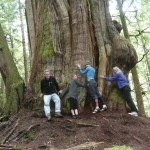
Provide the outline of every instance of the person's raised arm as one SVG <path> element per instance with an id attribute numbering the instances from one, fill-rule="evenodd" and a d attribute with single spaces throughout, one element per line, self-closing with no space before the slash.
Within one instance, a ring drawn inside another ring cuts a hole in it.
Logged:
<path id="1" fill-rule="evenodd" d="M 89 69 L 87 68 L 84 70 L 83 71 L 80 64 L 77 64 L 77 66 L 79 70 L 80 74 L 82 74 L 82 75 L 87 73 Z"/>

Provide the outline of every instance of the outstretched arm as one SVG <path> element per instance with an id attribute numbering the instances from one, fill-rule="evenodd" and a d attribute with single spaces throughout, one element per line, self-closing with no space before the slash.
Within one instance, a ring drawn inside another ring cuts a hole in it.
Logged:
<path id="1" fill-rule="evenodd" d="M 107 81 L 116 81 L 117 79 L 117 74 L 112 77 L 105 77 L 99 76 L 102 78 L 106 80 Z"/>
<path id="2" fill-rule="evenodd" d="M 80 64 L 77 64 L 78 69 L 81 75 L 82 74 L 83 75 L 87 73 L 89 69 L 87 68 L 84 70 L 83 71 Z"/>

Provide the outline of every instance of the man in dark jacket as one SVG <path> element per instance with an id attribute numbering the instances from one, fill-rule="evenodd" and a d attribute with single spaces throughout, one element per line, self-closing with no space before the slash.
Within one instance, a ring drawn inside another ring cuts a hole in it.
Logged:
<path id="1" fill-rule="evenodd" d="M 62 117 L 61 111 L 60 108 L 61 110 L 61 105 L 59 96 L 56 94 L 62 91 L 59 88 L 58 84 L 56 80 L 53 76 L 50 75 L 50 71 L 49 70 L 45 70 L 44 73 L 44 79 L 41 80 L 41 97 L 43 97 L 44 101 L 44 108 L 45 114 L 48 120 L 52 119 L 51 118 L 50 107 L 50 103 L 51 99 L 54 101 L 55 105 L 55 117 Z"/>

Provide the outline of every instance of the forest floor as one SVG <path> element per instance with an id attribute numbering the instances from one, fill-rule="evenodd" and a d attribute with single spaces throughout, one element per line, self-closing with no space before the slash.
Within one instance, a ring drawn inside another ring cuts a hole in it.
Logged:
<path id="1" fill-rule="evenodd" d="M 51 149 L 55 150 L 57 149 L 62 150 L 66 149 L 67 150 L 76 150 L 80 149 L 85 150 L 102 150 L 105 148 L 111 147 L 114 145 L 126 145 L 131 147 L 136 150 L 150 150 L 150 118 L 129 116 L 130 115 L 108 110 L 104 112 L 100 112 L 96 114 L 92 114 L 92 111 L 85 111 L 81 115 L 81 119 L 72 119 L 70 115 L 66 115 L 62 118 L 58 118 L 52 117 L 52 121 L 47 121 L 47 120 L 42 113 L 38 113 L 35 111 L 31 111 L 27 109 L 21 109 L 19 113 L 11 118 L 8 125 L 0 131 L 0 135 L 1 147 L 6 147 L 8 150 L 8 144 L 11 150 L 11 147 L 21 147 L 25 149 Z"/>

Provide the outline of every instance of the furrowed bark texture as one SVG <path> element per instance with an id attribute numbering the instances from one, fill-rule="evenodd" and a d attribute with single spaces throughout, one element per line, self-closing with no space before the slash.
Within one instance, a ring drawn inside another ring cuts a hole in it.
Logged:
<path id="1" fill-rule="evenodd" d="M 1 25 L 0 26 L 0 72 L 2 75 L 3 80 L 5 84 L 6 90 L 6 101 L 4 107 L 4 112 L 7 116 L 8 115 L 11 113 L 16 113 L 23 102 L 23 101 L 24 83 L 18 72 L 17 68 L 15 64 L 11 55 L 11 53 L 8 47 L 6 39 L 3 31 Z"/>
<path id="2" fill-rule="evenodd" d="M 136 55 L 134 50 L 127 40 L 120 36 L 113 23 L 108 9 L 108 0 L 44 0 L 40 1 L 36 0 L 26 0 L 26 11 L 29 35 L 30 46 L 32 54 L 32 68 L 30 80 L 30 85 L 32 85 L 37 94 L 39 91 L 39 82 L 42 76 L 42 73 L 45 68 L 49 68 L 56 78 L 60 82 L 64 85 L 71 79 L 72 73 L 76 73 L 76 64 L 80 62 L 84 68 L 83 63 L 87 60 L 91 61 L 91 65 L 96 68 L 96 75 L 98 83 L 100 93 L 107 99 L 111 99 L 112 87 L 107 83 L 100 79 L 99 76 L 111 75 L 112 66 L 117 65 L 126 72 L 127 72 L 135 65 L 136 61 Z M 81 111 L 83 110 L 86 97 L 85 89 L 81 88 L 81 93 L 79 97 L 79 106 Z M 67 108 L 67 101 L 63 101 L 63 106 Z M 84 78 L 81 79 L 84 81 Z"/>

